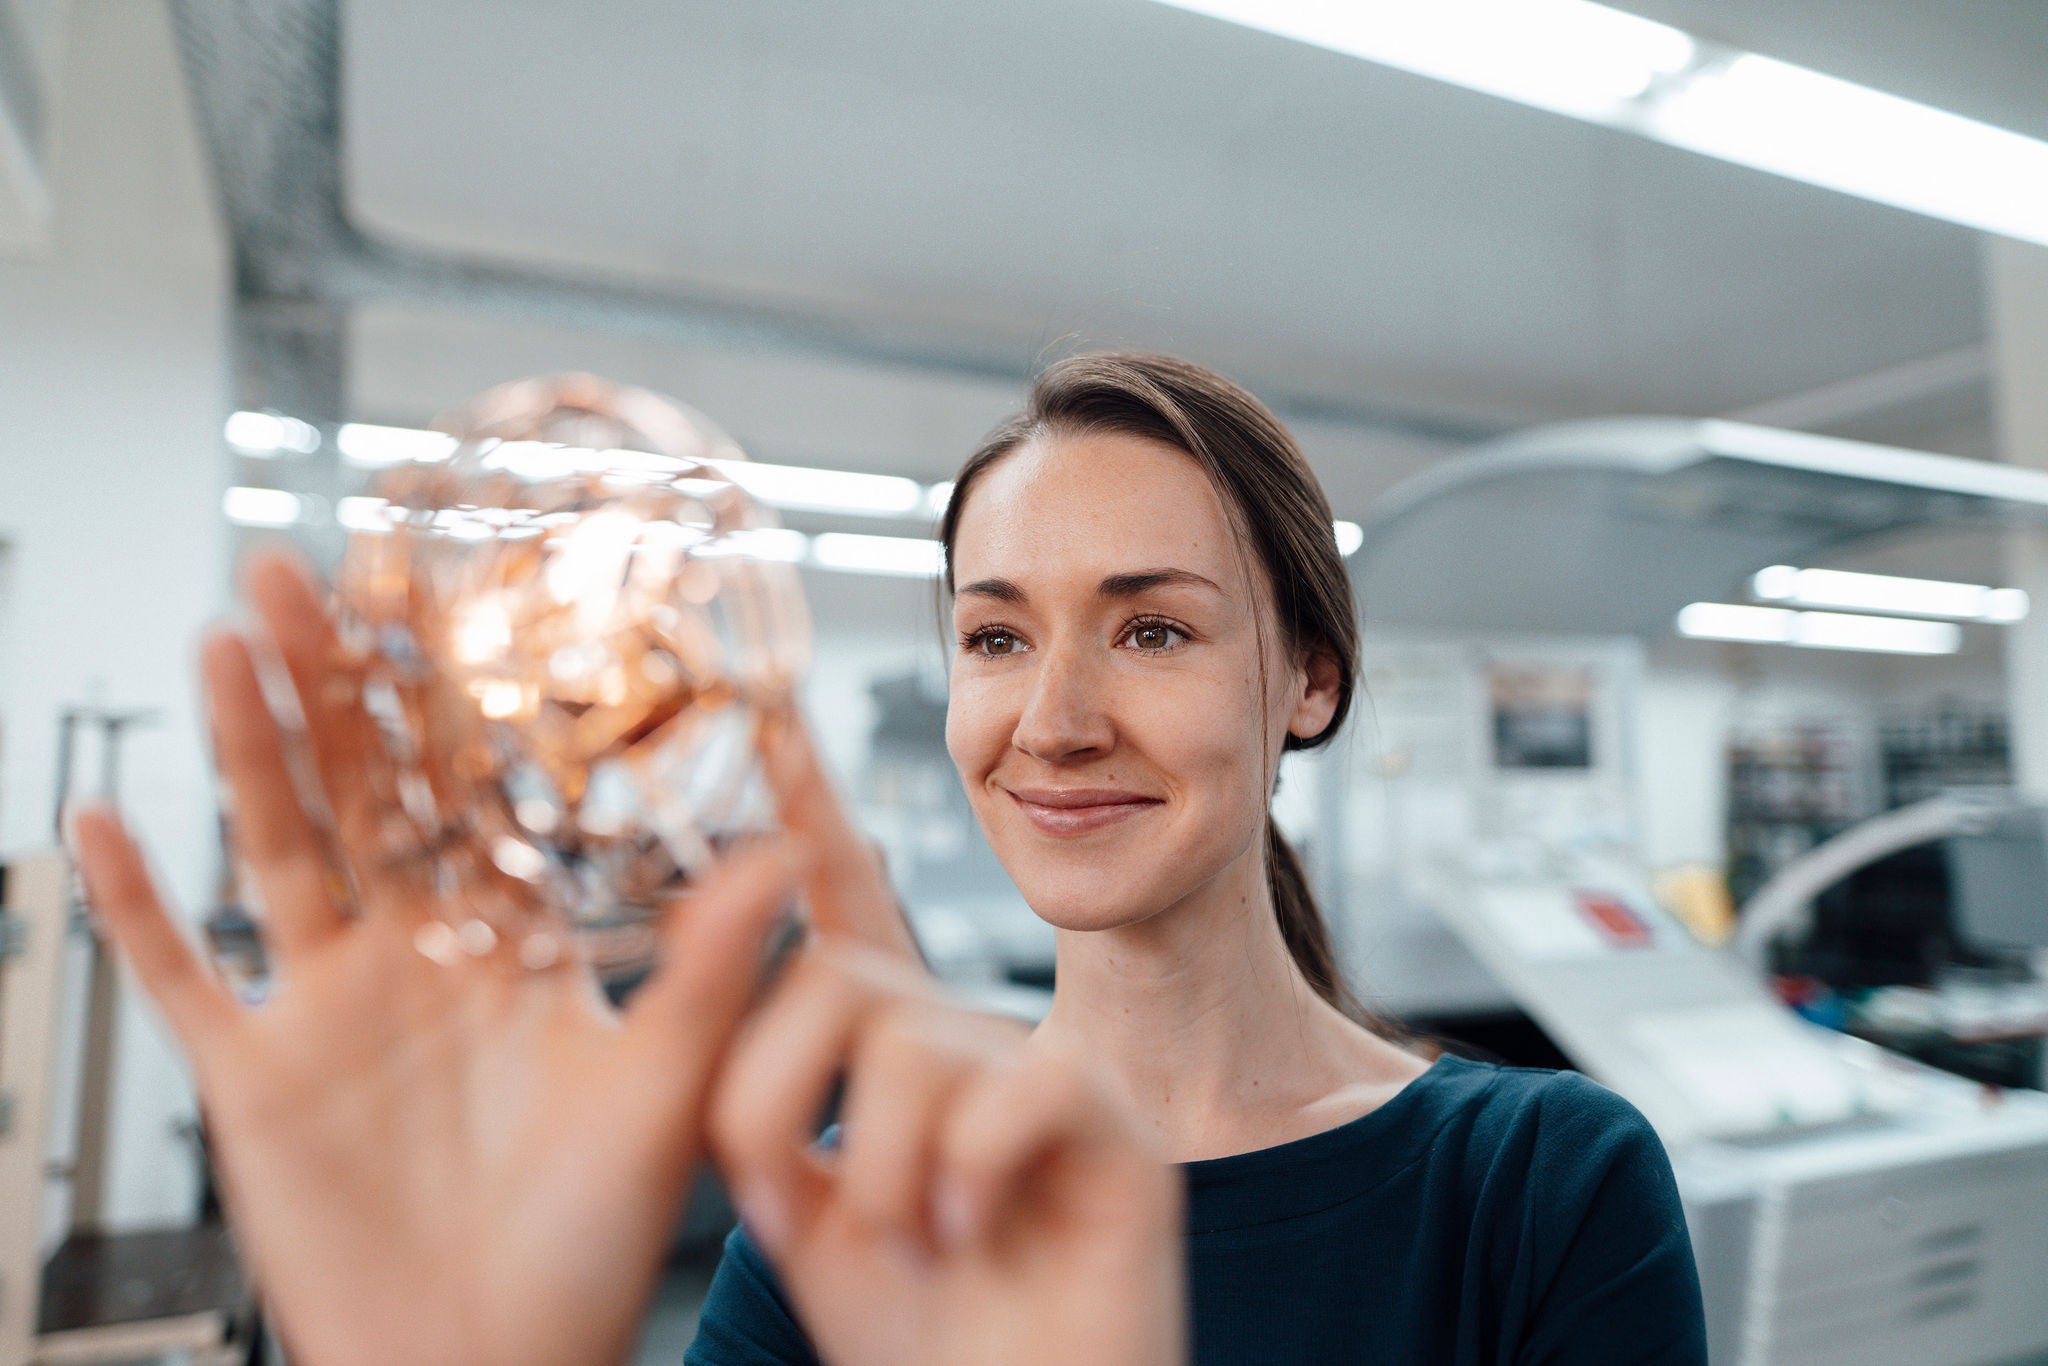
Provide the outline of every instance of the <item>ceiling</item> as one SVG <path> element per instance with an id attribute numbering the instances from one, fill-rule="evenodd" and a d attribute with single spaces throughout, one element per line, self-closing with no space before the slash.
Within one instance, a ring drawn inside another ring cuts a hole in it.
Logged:
<path id="1" fill-rule="evenodd" d="M 1974 343 L 1983 336 L 1977 234 L 1139 0 L 881 0 L 877 2 L 668 0 L 343 0 L 346 191 L 357 220 L 396 239 L 513 263 L 709 289 L 839 316 L 949 329 L 1031 360 L 1080 343 L 1170 348 L 1289 392 L 1482 427 L 1599 413 L 1721 414 Z M 1713 36 L 2048 134 L 2048 5 L 1987 0 L 1960 7 L 1863 0 L 1854 26 L 1821 0 L 1635 0 L 1627 6 Z M 1939 431 L 1983 429 L 1982 396 L 1943 394 Z"/>

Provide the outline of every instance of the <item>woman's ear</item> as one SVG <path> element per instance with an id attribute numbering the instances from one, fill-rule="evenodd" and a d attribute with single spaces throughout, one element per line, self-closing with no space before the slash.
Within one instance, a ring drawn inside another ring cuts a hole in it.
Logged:
<path id="1" fill-rule="evenodd" d="M 1288 734 L 1304 740 L 1313 739 L 1327 729 L 1337 710 L 1340 696 L 1341 674 L 1336 659 L 1324 652 L 1308 654 L 1303 663 L 1302 686 L 1288 723 Z"/>

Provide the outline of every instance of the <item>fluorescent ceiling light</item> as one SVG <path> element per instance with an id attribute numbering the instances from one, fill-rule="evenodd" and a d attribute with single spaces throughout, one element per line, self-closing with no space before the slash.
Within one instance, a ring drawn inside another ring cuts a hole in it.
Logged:
<path id="1" fill-rule="evenodd" d="M 1363 528 L 1355 522 L 1339 520 L 1333 524 L 1336 543 L 1341 555 L 1348 558 L 1362 546 L 1364 536 Z"/>
<path id="2" fill-rule="evenodd" d="M 286 490 L 235 485 L 226 490 L 222 502 L 223 511 L 229 520 L 238 525 L 260 527 L 283 527 L 292 525 L 299 521 L 303 508 L 300 497 Z"/>
<path id="3" fill-rule="evenodd" d="M 1752 581 L 1752 590 L 1758 599 L 1801 606 L 1883 612 L 1914 616 L 2005 623 L 2022 620 L 2031 606 L 2024 590 L 1963 583 L 1823 569 L 1801 569 L 1778 564 L 1757 572 Z"/>
<path id="4" fill-rule="evenodd" d="M 1640 131 L 1672 145 L 1901 208 L 2015 238 L 2048 242 L 2048 143 L 1760 55 L 1742 53 L 1682 80 L 1642 112 Z"/>
<path id="5" fill-rule="evenodd" d="M 861 516 L 911 517 L 941 512 L 951 491 L 951 482 L 928 487 L 906 477 L 755 462 L 711 461 L 719 471 L 761 502 L 777 508 Z M 336 444 L 346 462 L 360 467 L 381 468 L 411 461 L 437 461 L 447 458 L 456 444 L 446 433 L 352 422 L 337 430 Z M 489 463 L 531 479 L 580 468 L 617 465 L 655 475 L 669 473 L 674 461 L 636 451 L 583 451 L 529 442 L 510 442 L 485 457 Z"/>
<path id="6" fill-rule="evenodd" d="M 1676 623 L 1679 634 L 1691 638 L 1783 644 L 1796 646 L 1926 655 L 1955 653 L 1960 648 L 1961 628 L 1952 622 L 1702 602 L 1689 605 L 1679 612 Z"/>
<path id="7" fill-rule="evenodd" d="M 1681 148 L 2020 240 L 2048 242 L 2048 143 L 1758 54 L 1699 40 L 1677 29 L 1584 0 L 1161 0 L 1172 5 L 1511 100 L 1639 134 Z"/>
<path id="8" fill-rule="evenodd" d="M 936 577 L 942 572 L 943 562 L 940 543 L 932 539 L 841 533 L 824 533 L 811 538 L 810 563 L 817 567 L 836 570 L 921 577 Z"/>
<path id="9" fill-rule="evenodd" d="M 767 561 L 798 563 L 805 559 L 809 549 L 810 538 L 800 531 L 776 527 L 765 527 L 736 530 L 703 547 L 698 553 L 710 557 L 731 555 Z"/>
<path id="10" fill-rule="evenodd" d="M 1584 117 L 1593 117 L 1646 92 L 1658 79 L 1683 70 L 1696 54 L 1696 43 L 1681 30 L 1582 0 L 1246 0 L 1164 0 L 1172 5 L 1499 96 Z"/>
<path id="11" fill-rule="evenodd" d="M 887 516 L 909 516 L 917 513 L 926 505 L 927 491 L 917 481 L 904 477 L 759 463 L 748 461 L 717 461 L 716 467 L 755 498 L 774 506 L 791 509 Z"/>
<path id="12" fill-rule="evenodd" d="M 368 496 L 352 496 L 339 499 L 336 506 L 336 519 L 345 529 L 376 534 L 387 534 L 394 528 L 386 499 Z"/>
<path id="13" fill-rule="evenodd" d="M 337 433 L 336 443 L 344 459 L 352 464 L 369 468 L 379 468 L 412 461 L 431 461 L 445 459 L 453 450 L 455 441 L 446 434 L 432 431 L 356 423 L 342 425 Z"/>
<path id="14" fill-rule="evenodd" d="M 257 458 L 268 458 L 287 453 L 309 454 L 319 449 L 321 442 L 318 430 L 302 420 L 274 413 L 244 410 L 231 413 L 224 425 L 224 438 L 238 453 Z"/>

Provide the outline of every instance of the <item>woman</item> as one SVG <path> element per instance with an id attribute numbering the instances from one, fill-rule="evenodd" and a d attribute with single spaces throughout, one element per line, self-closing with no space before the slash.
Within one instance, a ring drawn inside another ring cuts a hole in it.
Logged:
<path id="1" fill-rule="evenodd" d="M 1551 1362 L 1705 1362 L 1697 1277 L 1668 1161 L 1648 1125 L 1627 1103 L 1578 1076 L 1419 1058 L 1373 1030 L 1344 987 L 1300 866 L 1267 813 L 1281 752 L 1328 743 L 1350 707 L 1357 668 L 1357 620 L 1325 499 L 1285 428 L 1247 393 L 1202 368 L 1160 357 L 1097 354 L 1060 362 L 1039 378 L 1026 411 L 997 430 L 961 471 L 942 528 L 956 637 L 946 739 L 980 826 L 1029 906 L 1058 929 L 1054 1002 L 1029 1047 L 1092 1056 L 1186 1178 L 1188 1271 L 1196 1361 Z M 774 1197 L 739 1189 L 745 1229 L 732 1237 L 687 1361 L 693 1366 L 815 1362 L 802 1324 L 851 1318 L 853 1300 L 883 1323 L 912 1297 L 883 1264 L 875 1277 L 780 1285 L 771 1267 L 789 1262 Z M 811 876 L 813 901 L 838 897 L 838 921 L 901 944 L 871 870 L 848 843 Z"/>

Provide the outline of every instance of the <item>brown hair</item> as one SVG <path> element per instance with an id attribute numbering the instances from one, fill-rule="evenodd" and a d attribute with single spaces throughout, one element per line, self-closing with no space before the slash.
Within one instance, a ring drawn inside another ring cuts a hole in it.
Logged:
<path id="1" fill-rule="evenodd" d="M 1348 713 L 1358 667 L 1359 633 L 1353 596 L 1334 534 L 1330 507 L 1309 465 L 1284 425 L 1251 394 L 1214 372 L 1168 356 L 1094 352 L 1059 361 L 1037 376 L 1025 408 L 994 430 L 959 472 L 939 530 L 946 557 L 944 590 L 953 592 L 952 556 L 961 513 L 974 480 L 999 460 L 1038 435 L 1114 431 L 1157 440 L 1186 452 L 1207 472 L 1244 544 L 1265 570 L 1286 647 L 1295 654 L 1327 657 L 1338 672 L 1338 702 L 1328 725 L 1314 737 L 1287 736 L 1286 750 L 1319 748 L 1336 734 Z M 1282 935 L 1296 966 L 1319 996 L 1363 1024 L 1380 1025 L 1350 991 L 1338 967 L 1326 925 L 1300 861 L 1268 813 L 1265 831 L 1267 881 Z"/>

